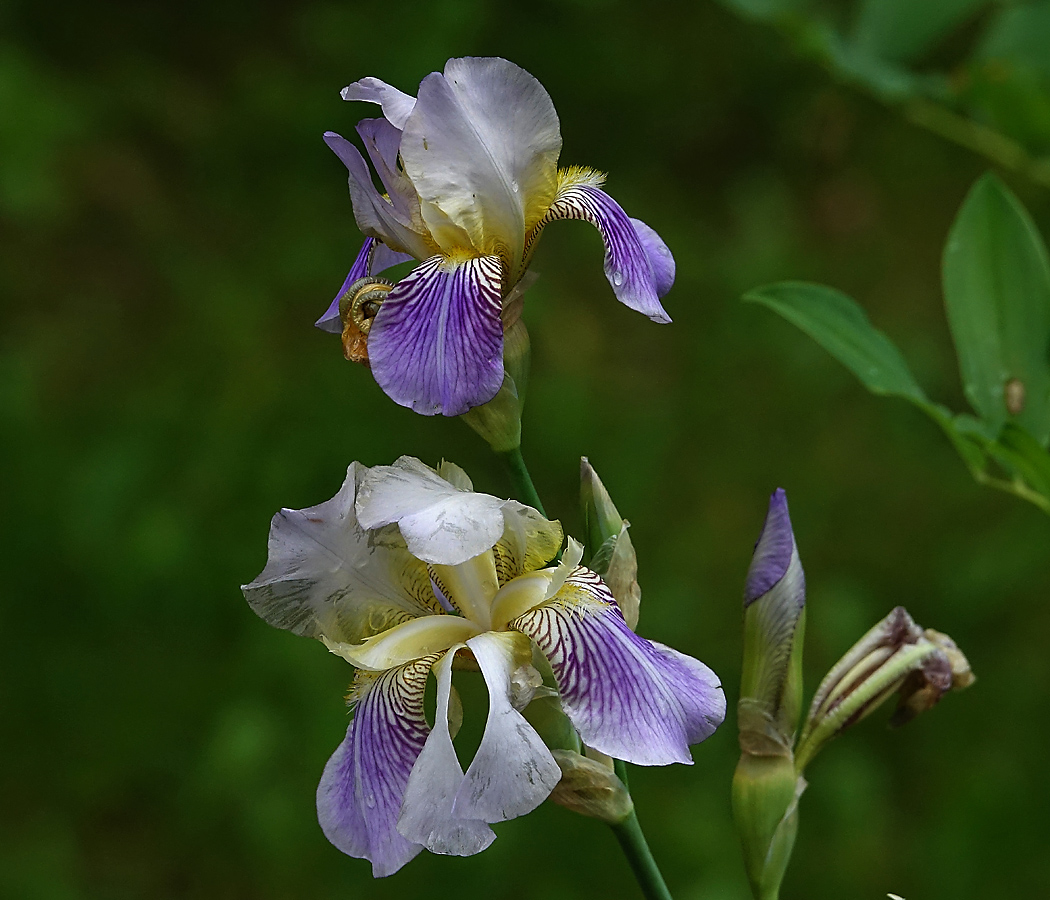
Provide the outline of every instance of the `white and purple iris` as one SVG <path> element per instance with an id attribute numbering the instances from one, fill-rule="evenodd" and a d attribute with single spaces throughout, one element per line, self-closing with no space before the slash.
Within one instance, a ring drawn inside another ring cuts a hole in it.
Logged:
<path id="1" fill-rule="evenodd" d="M 582 219 L 598 227 L 605 244 L 605 272 L 618 300 L 658 322 L 671 321 L 659 300 L 673 285 L 676 265 L 667 247 L 650 227 L 631 217 L 601 189 L 603 174 L 581 167 L 558 168 L 561 140 L 558 116 L 547 92 L 532 75 L 502 58 L 449 59 L 443 72 L 427 75 L 414 98 L 375 78 L 364 78 L 341 91 L 344 99 L 379 103 L 385 118 L 363 119 L 356 128 L 386 192 L 382 195 L 373 185 L 369 167 L 356 147 L 338 134 L 327 132 L 324 139 L 349 169 L 349 187 L 357 224 L 368 237 L 339 294 L 317 323 L 323 330 L 343 332 L 339 303 L 352 284 L 406 260 L 415 259 L 421 263 L 393 287 L 367 326 L 367 357 L 378 384 L 393 400 L 422 414 L 459 415 L 492 399 L 503 383 L 503 306 L 524 274 L 543 227 L 556 219 Z"/>
<path id="2" fill-rule="evenodd" d="M 266 569 L 243 591 L 252 608 L 269 624 L 318 639 L 358 668 L 349 698 L 355 712 L 344 740 L 326 765 L 317 793 L 318 818 L 328 839 L 347 855 L 370 860 L 376 877 L 394 873 L 424 848 L 441 854 L 470 855 L 485 849 L 495 837 L 490 824 L 524 815 L 546 799 L 562 776 L 558 764 L 521 711 L 544 690 L 535 663 L 549 667 L 562 709 L 586 746 L 642 766 L 691 762 L 688 746 L 709 736 L 725 718 L 725 698 L 715 674 L 701 662 L 633 634 L 601 577 L 578 565 L 582 549 L 571 538 L 561 564 L 547 567 L 563 543 L 562 527 L 521 503 L 474 492 L 463 470 L 444 462 L 437 472 L 405 456 L 391 466 L 368 468 L 354 462 L 335 498 L 305 510 L 282 510 L 272 520 Z M 489 693 L 489 709 L 481 744 L 464 773 L 453 744 L 458 707 L 451 676 L 454 668 L 480 669 Z M 438 685 L 432 727 L 424 713 L 424 690 L 431 673 Z"/>

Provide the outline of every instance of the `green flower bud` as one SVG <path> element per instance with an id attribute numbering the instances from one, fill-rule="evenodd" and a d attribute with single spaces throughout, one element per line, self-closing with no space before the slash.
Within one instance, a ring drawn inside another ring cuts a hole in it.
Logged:
<path id="1" fill-rule="evenodd" d="M 946 692 L 968 687 L 975 680 L 966 658 L 950 638 L 936 631 L 921 629 L 903 607 L 897 607 L 854 645 L 830 671 L 821 684 L 813 700 L 796 752 L 796 764 L 800 772 L 829 741 L 869 715 L 894 693 L 899 693 L 898 706 L 890 724 L 901 725 L 935 705 Z"/>
<path id="2" fill-rule="evenodd" d="M 633 801 L 625 785 L 616 775 L 611 760 L 607 757 L 594 759 L 572 751 L 555 749 L 551 752 L 562 771 L 562 777 L 550 796 L 551 800 L 579 814 L 599 819 L 609 824 L 616 824 L 623 821 L 633 811 Z"/>
<path id="3" fill-rule="evenodd" d="M 608 492 L 587 459 L 583 457 L 581 461 L 581 505 L 584 517 L 587 548 L 589 555 L 588 566 L 603 578 L 620 607 L 629 626 L 633 631 L 637 626 L 640 609 L 640 589 L 637 579 L 637 558 L 628 531 L 629 523 L 620 516 Z"/>
<path id="4" fill-rule="evenodd" d="M 784 491 L 778 489 L 771 498 L 768 513 L 749 568 L 744 597 L 744 659 L 738 722 L 741 757 L 734 776 L 732 794 L 734 820 L 743 850 L 746 869 L 755 900 L 776 900 L 790 858 L 798 826 L 798 800 L 807 783 L 796 772 L 792 749 L 801 707 L 802 679 L 801 666 L 805 624 L 805 580 L 792 530 Z"/>

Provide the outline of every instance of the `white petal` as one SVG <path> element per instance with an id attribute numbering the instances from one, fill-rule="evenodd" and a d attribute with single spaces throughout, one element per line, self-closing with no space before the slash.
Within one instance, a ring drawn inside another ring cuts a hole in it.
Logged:
<path id="1" fill-rule="evenodd" d="M 367 468 L 355 462 L 348 468 L 346 480 L 334 498 L 319 505 L 301 510 L 282 510 L 273 517 L 269 538 L 269 559 L 260 576 L 241 588 L 253 610 L 269 624 L 309 637 L 355 642 L 380 632 L 404 620 L 437 611 L 426 570 L 405 548 L 403 541 L 393 528 L 377 535 L 365 532 L 355 514 L 355 498 Z"/>
<path id="2" fill-rule="evenodd" d="M 450 650 L 433 668 L 437 683 L 435 723 L 409 777 L 396 830 L 409 841 L 423 845 L 432 852 L 450 855 L 469 856 L 484 850 L 496 838 L 494 833 L 482 820 L 453 817 L 452 806 L 464 775 L 453 745 L 449 722 L 452 664 L 456 652 L 463 644 Z"/>
<path id="3" fill-rule="evenodd" d="M 456 796 L 453 811 L 457 816 L 480 819 L 487 822 L 504 821 L 530 812 L 548 796 L 560 779 L 561 771 L 552 755 L 533 728 L 512 705 L 512 677 L 517 670 L 531 661 L 531 643 L 522 635 L 511 632 L 487 632 L 467 641 L 482 671 L 489 693 L 489 712 L 482 741 Z"/>
<path id="4" fill-rule="evenodd" d="M 497 58 L 449 59 L 443 74 L 433 73 L 423 80 L 414 109 L 405 123 L 401 151 L 405 167 L 423 202 L 422 214 L 436 240 L 448 251 L 439 223 L 432 215 L 434 207 L 465 229 L 479 254 L 496 254 L 517 264 L 523 254 L 525 233 L 540 219 L 556 195 L 556 163 L 561 147 L 559 123 L 551 98 L 535 78 L 510 62 Z M 521 273 L 512 272 L 511 284 Z"/>
<path id="5" fill-rule="evenodd" d="M 412 554 L 419 559 L 436 564 L 457 565 L 491 548 L 500 538 L 504 529 L 502 508 L 505 501 L 489 495 L 464 491 L 452 485 L 413 457 L 402 457 L 392 466 L 376 467 L 369 472 L 358 495 L 357 510 L 361 523 L 370 528 L 397 522 Z"/>

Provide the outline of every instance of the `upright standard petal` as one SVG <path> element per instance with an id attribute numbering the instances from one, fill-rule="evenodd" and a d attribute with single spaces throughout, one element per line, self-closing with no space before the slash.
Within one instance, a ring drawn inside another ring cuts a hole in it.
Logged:
<path id="1" fill-rule="evenodd" d="M 594 572 L 578 567 L 552 600 L 519 617 L 510 625 L 530 637 L 549 661 L 557 681 L 563 708 L 585 744 L 613 757 L 643 765 L 662 765 L 676 762 L 691 763 L 688 746 L 707 738 L 725 718 L 725 698 L 716 675 L 704 664 L 667 647 L 640 638 L 630 630 L 606 586 Z"/>
<path id="2" fill-rule="evenodd" d="M 414 98 L 377 78 L 369 76 L 351 84 L 341 90 L 341 98 L 346 101 L 364 101 L 379 104 L 387 120 L 398 129 L 403 129 L 408 118 L 416 102 Z"/>
<path id="3" fill-rule="evenodd" d="M 653 230 L 636 220 L 632 220 L 612 198 L 593 183 L 571 183 L 560 191 L 557 198 L 541 221 L 540 225 L 559 219 L 581 219 L 593 225 L 600 231 L 606 249 L 604 266 L 606 275 L 618 300 L 658 323 L 668 323 L 672 321 L 658 300 L 673 282 L 674 264 L 669 251 Z M 644 225 L 640 230 L 635 223 Z"/>
<path id="4" fill-rule="evenodd" d="M 487 824 L 479 820 L 455 816 L 452 811 L 455 798 L 465 776 L 453 745 L 448 718 L 453 658 L 463 644 L 449 650 L 432 669 L 438 683 L 434 725 L 410 775 L 405 791 L 401 814 L 397 824 L 398 831 L 408 840 L 422 845 L 432 852 L 449 855 L 468 856 L 484 850 L 496 837 Z"/>
<path id="5" fill-rule="evenodd" d="M 530 812 L 549 796 L 561 777 L 561 770 L 535 730 L 512 705 L 513 679 L 515 672 L 531 663 L 531 646 L 521 635 L 510 632 L 487 632 L 467 641 L 482 671 L 489 693 L 489 712 L 482 741 L 458 791 L 453 807 L 453 815 L 490 822 L 504 821 Z"/>
<path id="6" fill-rule="evenodd" d="M 503 381 L 503 332 L 501 320 L 501 268 L 497 257 L 484 257 L 456 262 L 434 255 L 402 279 L 387 296 L 373 322 L 368 339 L 369 356 L 374 377 L 384 392 L 396 402 L 421 414 L 455 416 L 493 399 Z"/>
<path id="7" fill-rule="evenodd" d="M 371 529 L 398 522 L 409 549 L 417 558 L 434 564 L 457 565 L 491 548 L 504 532 L 503 500 L 455 486 L 415 458 L 403 456 L 392 465 L 373 467 L 362 482 L 357 501 L 357 513 L 363 526 Z"/>
<path id="8" fill-rule="evenodd" d="M 269 557 L 262 574 L 242 589 L 251 608 L 269 624 L 304 636 L 356 643 L 403 621 L 441 610 L 432 592 L 425 566 L 410 555 L 396 530 L 371 534 L 358 522 L 354 501 L 367 468 L 355 462 L 348 468 L 347 477 L 336 496 L 322 504 L 302 510 L 283 509 L 273 517 L 269 538 Z"/>
<path id="9" fill-rule="evenodd" d="M 377 675 L 359 672 L 354 684 L 355 712 L 345 738 L 326 765 L 317 792 L 318 819 L 325 835 L 338 849 L 351 856 L 371 860 L 375 878 L 390 875 L 416 856 L 423 847 L 404 838 L 396 827 L 410 773 L 426 741 L 428 730 L 423 712 L 424 692 L 429 669 L 437 657 L 429 657 Z"/>
<path id="10" fill-rule="evenodd" d="M 333 132 L 326 132 L 324 138 L 326 143 L 346 166 L 349 174 L 348 182 L 355 219 L 361 231 L 382 241 L 395 250 L 406 252 L 418 259 L 424 259 L 433 252 L 423 235 L 412 229 L 412 220 L 399 212 L 391 202 L 378 193 L 372 182 L 367 164 L 356 147 L 344 138 Z"/>
<path id="11" fill-rule="evenodd" d="M 556 190 L 556 164 L 562 146 L 558 118 L 549 95 L 535 78 L 517 66 L 500 58 L 449 59 L 443 74 L 433 73 L 421 82 L 417 103 L 405 124 L 401 152 L 405 167 L 423 202 L 422 213 L 437 241 L 447 250 L 438 220 L 432 222 L 431 213 L 435 207 L 466 231 L 478 253 L 498 255 L 517 264 L 523 253 L 525 236 L 553 201 Z M 521 272 L 511 272 L 511 284 Z"/>

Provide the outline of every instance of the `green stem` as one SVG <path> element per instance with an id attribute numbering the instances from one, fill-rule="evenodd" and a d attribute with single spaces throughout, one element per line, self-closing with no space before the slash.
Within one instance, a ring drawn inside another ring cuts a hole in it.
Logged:
<path id="1" fill-rule="evenodd" d="M 526 504 L 531 506 L 545 516 L 545 511 L 521 453 L 520 446 L 510 450 L 496 453 L 504 461 L 519 499 Z"/>
<path id="2" fill-rule="evenodd" d="M 611 827 L 647 900 L 672 900 L 671 896 L 649 848 L 633 808 L 627 818 Z"/>

